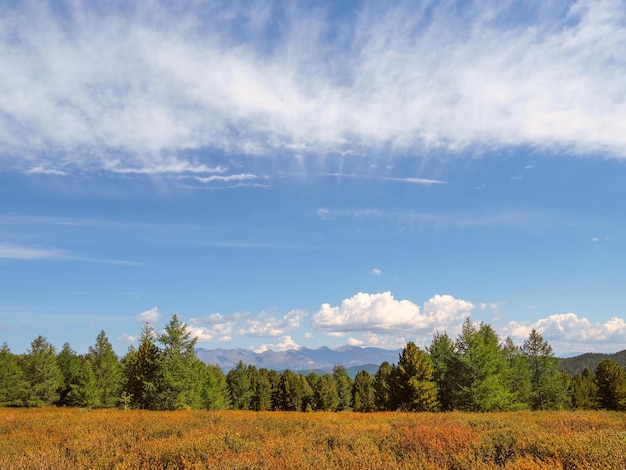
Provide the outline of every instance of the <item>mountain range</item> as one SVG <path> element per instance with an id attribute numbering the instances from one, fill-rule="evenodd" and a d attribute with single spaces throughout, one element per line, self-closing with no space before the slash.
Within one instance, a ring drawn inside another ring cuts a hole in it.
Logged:
<path id="1" fill-rule="evenodd" d="M 401 349 L 393 350 L 371 347 L 344 346 L 337 349 L 323 347 L 316 349 L 304 348 L 281 351 L 268 350 L 260 353 L 245 349 L 213 349 L 197 348 L 196 353 L 198 358 L 207 364 L 216 365 L 226 371 L 234 368 L 239 361 L 252 366 L 280 371 L 287 369 L 302 372 L 306 371 L 329 372 L 336 365 L 344 365 L 351 376 L 363 369 L 374 373 L 382 362 L 397 363 Z M 580 374 L 587 367 L 592 373 L 603 359 L 611 359 L 626 368 L 626 350 L 612 354 L 594 353 L 587 353 L 572 357 L 560 359 L 560 369 L 571 375 Z"/>
<path id="2" fill-rule="evenodd" d="M 217 365 L 226 371 L 235 367 L 239 361 L 256 367 L 277 370 L 289 369 L 295 371 L 330 371 L 336 365 L 344 365 L 347 369 L 368 365 L 379 365 L 383 362 L 397 363 L 401 349 L 393 350 L 371 347 L 344 346 L 337 349 L 333 349 L 326 347 L 315 349 L 304 348 L 281 351 L 268 350 L 260 353 L 245 349 L 212 349 L 196 348 L 196 354 L 199 359 L 208 364 Z"/>

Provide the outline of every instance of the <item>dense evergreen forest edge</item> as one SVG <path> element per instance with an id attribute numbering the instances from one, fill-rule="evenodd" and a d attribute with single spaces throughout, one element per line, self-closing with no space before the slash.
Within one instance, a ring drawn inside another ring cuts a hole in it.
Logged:
<path id="1" fill-rule="evenodd" d="M 551 347 L 535 329 L 521 347 L 508 338 L 502 341 L 489 324 L 474 325 L 468 318 L 463 325 L 461 333 L 454 339 L 442 332 L 436 332 L 430 345 L 422 350 L 411 341 L 403 348 L 396 363 L 383 362 L 375 371 L 359 370 L 353 379 L 343 365 L 336 365 L 330 373 L 310 372 L 305 374 L 287 370 L 281 372 L 239 363 L 226 373 L 217 365 L 207 365 L 198 359 L 195 352 L 196 340 L 174 314 L 162 333 L 158 333 L 148 324 L 144 325 L 137 347 L 131 346 L 124 357 L 118 358 L 103 330 L 85 355 L 78 355 L 67 342 L 59 352 L 42 335 L 35 338 L 25 354 L 13 354 L 6 342 L 0 350 L 0 405 L 20 407 L 62 406 L 159 410 L 208 409 L 311 411 L 479 411 L 590 409 L 626 410 L 626 369 L 616 361 L 626 358 L 626 351 L 612 355 L 589 354 L 570 359 L 570 372 L 563 370 Z"/>

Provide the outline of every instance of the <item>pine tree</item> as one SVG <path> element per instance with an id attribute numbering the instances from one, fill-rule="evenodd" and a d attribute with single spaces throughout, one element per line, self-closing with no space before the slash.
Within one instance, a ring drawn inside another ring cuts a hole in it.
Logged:
<path id="1" fill-rule="evenodd" d="M 456 349 L 459 361 L 456 375 L 459 385 L 455 393 L 456 408 L 465 411 L 493 411 L 510 409 L 512 405 L 512 396 L 507 378 L 510 374 L 507 361 L 499 342 L 498 336 L 490 325 L 481 324 L 479 330 L 474 326 L 468 317 L 463 326 L 462 331 L 456 342 Z"/>
<path id="2" fill-rule="evenodd" d="M 102 406 L 102 391 L 98 385 L 97 379 L 92 367 L 91 362 L 85 357 L 79 357 L 77 376 L 74 381 L 70 384 L 70 391 L 68 395 L 68 399 L 73 405 L 92 408 Z"/>
<path id="3" fill-rule="evenodd" d="M 268 411 L 272 409 L 272 388 L 269 376 L 269 372 L 266 368 L 261 368 L 253 374 L 252 383 L 253 394 L 252 403 L 252 409 L 259 411 Z"/>
<path id="4" fill-rule="evenodd" d="M 338 395 L 336 383 L 332 375 L 328 374 L 323 374 L 316 382 L 314 390 L 314 409 L 322 411 L 336 411 L 339 406 L 339 395 Z"/>
<path id="5" fill-rule="evenodd" d="M 231 406 L 229 389 L 227 383 L 226 376 L 218 365 L 207 365 L 206 382 L 204 388 L 203 400 L 205 408 L 211 410 L 218 410 L 229 409 Z"/>
<path id="6" fill-rule="evenodd" d="M 432 360 L 434 370 L 433 379 L 437 385 L 439 406 L 442 411 L 449 411 L 453 409 L 455 384 L 454 375 L 454 370 L 457 359 L 454 347 L 454 343 L 446 333 L 435 332 L 431 344 L 427 350 Z"/>
<path id="7" fill-rule="evenodd" d="M 358 412 L 371 412 L 375 410 L 374 396 L 373 379 L 371 375 L 366 370 L 362 370 L 357 373 L 354 382 L 352 392 L 352 401 L 354 410 Z"/>
<path id="8" fill-rule="evenodd" d="M 593 410 L 598 408 L 598 388 L 594 380 L 594 376 L 588 368 L 585 368 L 581 374 L 572 378 L 572 405 L 574 409 L 581 410 Z"/>
<path id="9" fill-rule="evenodd" d="M 19 357 L 11 353 L 6 341 L 0 349 L 0 406 L 15 406 L 19 404 L 26 387 L 23 377 L 18 358 Z"/>
<path id="10" fill-rule="evenodd" d="M 234 369 L 231 370 L 227 373 L 226 378 L 230 394 L 231 401 L 233 409 L 238 410 L 247 410 L 251 409 L 253 393 L 252 382 L 247 366 L 240 360 Z"/>
<path id="11" fill-rule="evenodd" d="M 161 352 L 155 343 L 156 335 L 153 328 L 147 322 L 143 328 L 139 341 L 139 345 L 136 350 L 131 346 L 123 361 L 126 379 L 125 393 L 132 396 L 132 405 L 143 409 L 158 409 L 157 388 L 159 377 L 159 370 L 161 366 Z"/>
<path id="12" fill-rule="evenodd" d="M 195 348 L 197 338 L 192 338 L 190 332 L 184 323 L 179 320 L 175 313 L 165 328 L 163 333 L 157 336 L 158 341 L 162 346 L 157 372 L 157 408 L 164 410 L 190 409 L 197 399 L 193 394 L 195 389 L 193 381 L 194 377 Z"/>
<path id="13" fill-rule="evenodd" d="M 385 360 L 379 367 L 374 377 L 374 400 L 377 411 L 389 411 L 394 409 L 393 396 L 393 367 Z"/>
<path id="14" fill-rule="evenodd" d="M 416 346 L 414 342 L 409 342 L 403 349 L 400 355 L 398 363 L 395 369 L 395 374 L 396 402 L 401 409 L 409 411 L 433 411 L 438 407 L 437 398 L 437 386 L 433 379 L 434 369 L 430 358 L 427 353 Z"/>
<path id="15" fill-rule="evenodd" d="M 81 359 L 71 347 L 67 341 L 57 356 L 57 364 L 63 376 L 64 384 L 60 391 L 60 397 L 57 404 L 61 406 L 74 406 L 79 404 L 74 402 L 69 395 L 72 390 L 72 385 L 77 385 L 80 372 L 81 364 Z"/>
<path id="16" fill-rule="evenodd" d="M 504 354 L 509 366 L 508 382 L 512 397 L 512 409 L 526 409 L 530 407 L 531 379 L 530 369 L 528 363 L 528 357 L 522 353 L 522 349 L 515 345 L 510 337 L 507 337 L 503 349 Z"/>
<path id="17" fill-rule="evenodd" d="M 598 402 L 601 408 L 609 410 L 617 410 L 621 411 L 626 410 L 626 374 L 623 368 L 614 361 L 609 359 L 605 359 L 597 367 L 595 373 L 595 380 L 597 387 L 597 392 Z"/>
<path id="18" fill-rule="evenodd" d="M 338 411 L 347 411 L 352 409 L 352 380 L 349 376 L 346 369 L 343 365 L 335 365 L 333 368 L 332 374 L 337 386 L 337 390 L 339 398 L 339 402 Z"/>
<path id="19" fill-rule="evenodd" d="M 558 369 L 558 361 L 553 354 L 552 348 L 534 328 L 530 334 L 528 339 L 524 342 L 522 349 L 523 353 L 527 356 L 529 366 L 531 373 L 531 384 L 532 386 L 530 400 L 531 408 L 536 410 L 551 409 L 562 409 L 569 408 L 571 404 L 565 385 L 563 378 Z"/>
<path id="20" fill-rule="evenodd" d="M 26 385 L 23 396 L 23 404 L 30 407 L 48 406 L 56 403 L 59 399 L 60 395 L 59 391 L 63 386 L 63 376 L 56 362 L 56 352 L 54 346 L 49 343 L 44 336 L 38 336 L 32 343 L 25 356 L 23 356 L 22 365 L 23 374 Z"/>
<path id="21" fill-rule="evenodd" d="M 86 357 L 93 372 L 98 387 L 98 391 L 95 406 L 108 408 L 117 406 L 121 392 L 122 382 L 122 371 L 121 366 L 111 344 L 102 329 L 96 339 L 95 345 L 89 347 L 88 353 Z"/>

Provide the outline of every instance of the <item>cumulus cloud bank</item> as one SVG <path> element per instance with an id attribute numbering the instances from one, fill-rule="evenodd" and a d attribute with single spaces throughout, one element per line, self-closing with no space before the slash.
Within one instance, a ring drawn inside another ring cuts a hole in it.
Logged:
<path id="1" fill-rule="evenodd" d="M 334 307 L 327 303 L 323 304 L 317 313 L 313 315 L 311 323 L 314 328 L 324 331 L 328 334 L 355 332 L 365 332 L 377 334 L 419 333 L 423 334 L 432 332 L 439 329 L 445 329 L 458 323 L 470 313 L 474 306 L 469 302 L 455 298 L 449 295 L 436 295 L 424 304 L 423 312 L 420 312 L 420 307 L 409 300 L 396 300 L 390 292 L 371 294 L 361 292 L 342 301 L 341 305 Z"/>
<path id="2" fill-rule="evenodd" d="M 585 317 L 580 317 L 574 313 L 567 313 L 563 314 L 556 314 L 531 322 L 520 322 L 512 321 L 505 327 L 503 332 L 518 340 L 526 339 L 532 329 L 537 330 L 557 351 L 566 352 L 599 351 L 615 352 L 624 348 L 626 333 L 626 322 L 623 318 L 614 317 L 603 323 L 597 322 L 593 323 Z"/>
<path id="3" fill-rule="evenodd" d="M 0 18 L 0 133 L 2 166 L 26 172 L 62 175 L 73 170 L 154 173 L 174 170 L 194 174 L 215 172 L 198 150 L 255 155 L 315 155 L 352 152 L 371 153 L 382 148 L 403 154 L 438 149 L 448 153 L 471 149 L 481 152 L 509 146 L 526 146 L 578 153 L 602 152 L 609 157 L 626 158 L 626 83 L 623 79 L 626 62 L 626 10 L 621 0 L 558 2 L 467 2 L 461 9 L 456 2 L 364 2 L 338 20 L 331 14 L 332 4 L 320 5 L 314 10 L 282 3 L 195 2 L 171 3 L 151 1 L 124 8 L 113 2 L 94 8 L 89 3 L 55 2 L 55 7 L 30 0 L 2 6 Z"/>

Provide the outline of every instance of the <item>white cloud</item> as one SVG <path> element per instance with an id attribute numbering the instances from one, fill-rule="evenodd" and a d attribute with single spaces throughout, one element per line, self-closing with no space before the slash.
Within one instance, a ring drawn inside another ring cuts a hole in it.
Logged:
<path id="1" fill-rule="evenodd" d="M 124 334 L 117 338 L 120 342 L 124 343 L 131 344 L 135 343 L 138 339 L 138 337 L 124 333 Z"/>
<path id="2" fill-rule="evenodd" d="M 603 323 L 597 322 L 593 323 L 585 317 L 579 317 L 574 313 L 553 314 L 545 318 L 532 322 L 521 322 L 511 321 L 503 330 L 503 334 L 508 335 L 519 341 L 527 339 L 532 329 L 537 330 L 553 347 L 558 352 L 604 351 L 613 352 L 622 349 L 626 340 L 626 322 L 623 318 L 614 317 Z"/>
<path id="3" fill-rule="evenodd" d="M 156 306 L 135 316 L 135 319 L 137 322 L 153 324 L 157 322 L 161 316 L 161 313 Z"/>
<path id="4" fill-rule="evenodd" d="M 626 49 L 626 11 L 621 0 L 556 2 L 470 4 L 459 10 L 450 2 L 365 3 L 349 23 L 341 24 L 341 37 L 326 34 L 337 26 L 325 21 L 323 12 L 293 6 L 278 13 L 267 6 L 199 2 L 176 10 L 161 2 L 143 2 L 131 11 L 110 5 L 93 9 L 89 3 L 70 3 L 62 16 L 45 5 L 28 0 L 2 10 L 0 46 L 1 91 L 0 121 L 3 167 L 54 169 L 59 172 L 100 170 L 145 172 L 184 171 L 168 167 L 171 156 L 209 148 L 232 154 L 343 154 L 347 148 L 373 154 L 382 148 L 392 152 L 475 149 L 479 152 L 510 146 L 527 146 L 626 158 L 626 83 L 623 79 L 626 57 L 615 52 Z M 126 167 L 109 167 L 110 152 L 123 153 Z M 240 20 L 268 8 L 258 21 Z M 279 16 L 284 19 L 279 31 L 272 22 Z"/>
<path id="5" fill-rule="evenodd" d="M 473 308 L 472 303 L 446 295 L 436 295 L 424 304 L 424 312 L 420 313 L 420 307 L 408 300 L 396 300 L 390 292 L 385 292 L 378 294 L 358 293 L 350 298 L 343 300 L 340 306 L 334 307 L 327 303 L 323 304 L 318 312 L 313 315 L 311 323 L 314 328 L 328 333 L 365 332 L 383 334 L 413 332 L 427 333 L 439 329 L 446 328 L 452 324 L 457 323 L 469 314 Z"/>
<path id="6" fill-rule="evenodd" d="M 377 268 L 373 268 L 371 272 L 372 274 L 376 276 L 380 276 L 382 273 L 381 269 Z"/>
<path id="7" fill-rule="evenodd" d="M 187 332 L 190 332 L 192 337 L 196 338 L 200 342 L 229 342 L 233 340 L 232 334 L 233 330 L 233 325 L 229 323 L 224 323 L 222 324 L 216 324 L 209 326 L 186 325 Z"/>
<path id="8" fill-rule="evenodd" d="M 300 327 L 300 323 L 303 318 L 307 316 L 306 312 L 302 310 L 292 310 L 281 318 L 277 318 L 266 312 L 262 312 L 257 318 L 251 318 L 247 320 L 246 327 L 238 332 L 251 337 L 277 337 L 282 335 L 286 332 Z"/>
<path id="9" fill-rule="evenodd" d="M 27 260 L 46 260 L 67 259 L 69 255 L 61 250 L 31 248 L 7 244 L 0 243 L 0 259 Z"/>
<path id="10" fill-rule="evenodd" d="M 299 349 L 300 347 L 292 338 L 291 336 L 283 336 L 278 343 L 270 344 L 263 344 L 258 348 L 253 351 L 257 353 L 261 353 L 269 350 L 276 351 L 284 351 L 292 349 Z"/>
<path id="11" fill-rule="evenodd" d="M 66 176 L 68 173 L 58 170 L 49 168 L 45 168 L 41 166 L 37 166 L 29 169 L 24 173 L 29 174 L 40 174 L 47 175 Z"/>

